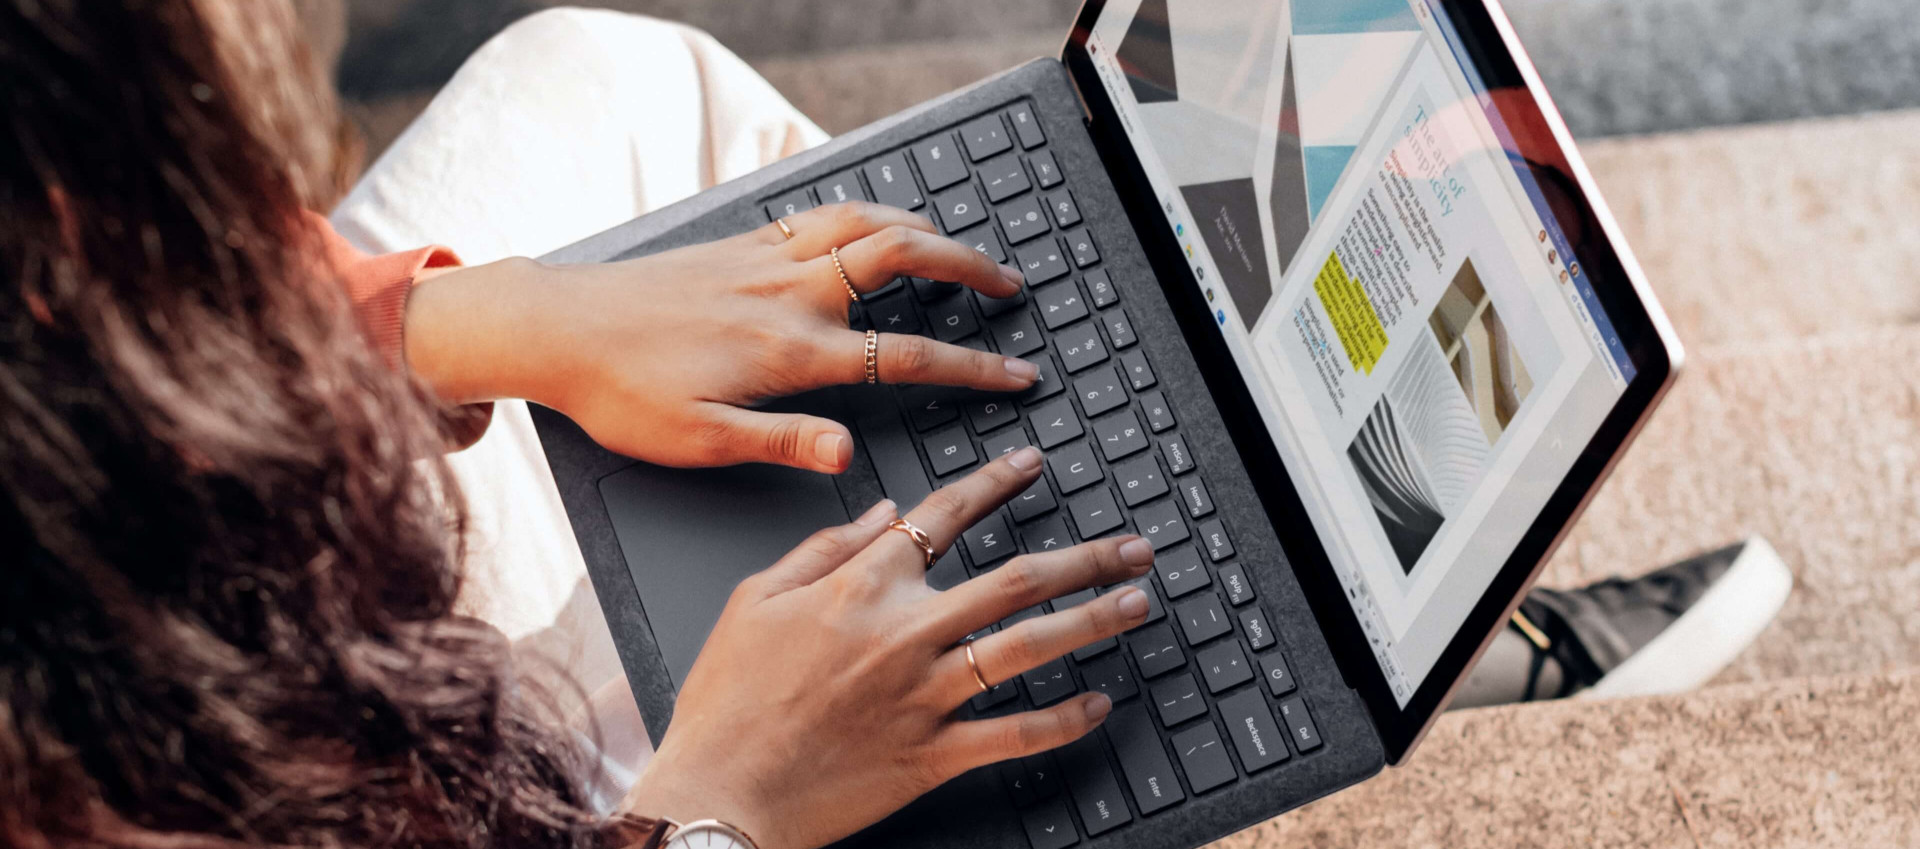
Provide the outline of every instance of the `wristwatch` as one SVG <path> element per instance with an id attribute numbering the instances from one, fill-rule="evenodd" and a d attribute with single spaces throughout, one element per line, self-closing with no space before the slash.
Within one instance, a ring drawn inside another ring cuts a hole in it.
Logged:
<path id="1" fill-rule="evenodd" d="M 718 820 L 704 819 L 682 824 L 667 818 L 660 818 L 661 836 L 651 843 L 659 849 L 760 849 L 757 845 L 744 831 Z"/>

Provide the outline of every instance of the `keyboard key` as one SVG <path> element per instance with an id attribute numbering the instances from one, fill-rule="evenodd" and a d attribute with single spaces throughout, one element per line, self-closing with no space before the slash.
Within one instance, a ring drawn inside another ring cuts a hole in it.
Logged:
<path id="1" fill-rule="evenodd" d="M 1055 510 L 1058 505 L 1050 485 L 1043 476 L 1037 480 L 1024 491 L 1009 502 L 1008 508 L 1015 523 L 1023 523 Z"/>
<path id="2" fill-rule="evenodd" d="M 1035 707 L 1044 707 L 1074 695 L 1077 689 L 1065 660 L 1057 658 L 1024 673 L 1021 678 Z"/>
<path id="3" fill-rule="evenodd" d="M 1045 615 L 1047 611 L 1043 605 L 1036 604 L 1020 610 L 1002 620 L 999 624 L 999 630 L 1004 631 L 1026 621 Z"/>
<path id="4" fill-rule="evenodd" d="M 915 277 L 910 279 L 910 287 L 914 293 L 916 299 L 922 303 L 934 302 L 949 298 L 962 290 L 962 287 L 954 283 L 935 281 Z"/>
<path id="5" fill-rule="evenodd" d="M 1142 395 L 1142 406 L 1146 412 L 1149 425 L 1154 433 L 1160 433 L 1175 427 L 1177 423 L 1163 394 L 1158 391 Z"/>
<path id="6" fill-rule="evenodd" d="M 1113 347 L 1117 349 L 1123 349 L 1131 347 L 1138 341 L 1129 319 L 1124 310 L 1120 310 L 1104 315 L 1102 319 Z"/>
<path id="7" fill-rule="evenodd" d="M 1158 382 L 1150 366 L 1143 351 L 1133 349 L 1120 357 L 1123 375 L 1127 378 L 1135 392 L 1140 392 L 1150 388 Z"/>
<path id="8" fill-rule="evenodd" d="M 950 390 L 943 387 L 925 386 L 913 386 L 900 391 L 900 401 L 907 409 L 915 429 L 922 432 L 958 419 L 959 414 L 958 406 L 945 395 Z"/>
<path id="9" fill-rule="evenodd" d="M 1078 442 L 1049 456 L 1048 463 L 1062 492 L 1069 495 L 1101 481 L 1104 476 L 1087 442 Z"/>
<path id="10" fill-rule="evenodd" d="M 1079 224 L 1083 220 L 1076 203 L 1070 191 L 1063 191 L 1047 197 L 1047 202 L 1058 226 L 1063 229 L 1069 228 Z"/>
<path id="11" fill-rule="evenodd" d="M 1084 430 L 1069 400 L 1062 398 L 1032 412 L 1029 418 L 1041 449 L 1050 450 L 1082 435 Z"/>
<path id="12" fill-rule="evenodd" d="M 1088 323 L 1060 333 L 1056 338 L 1055 343 L 1068 373 L 1076 373 L 1106 361 L 1108 353 L 1095 324 Z"/>
<path id="13" fill-rule="evenodd" d="M 956 551 L 955 547 L 949 547 L 926 572 L 926 584 L 936 590 L 950 589 L 963 583 L 971 578 L 965 565 Z"/>
<path id="14" fill-rule="evenodd" d="M 1118 302 L 1118 295 L 1106 270 L 1095 270 L 1087 273 L 1084 278 L 1089 293 L 1095 306 L 1099 308 L 1106 308 Z"/>
<path id="15" fill-rule="evenodd" d="M 988 320 L 988 333 L 1000 353 L 1008 356 L 1023 357 L 1043 348 L 1045 343 L 1034 320 L 1028 311 L 1020 310 Z"/>
<path id="16" fill-rule="evenodd" d="M 977 162 L 1005 151 L 1011 149 L 1012 143 L 998 114 L 982 117 L 961 126 L 960 134 L 973 161 Z"/>
<path id="17" fill-rule="evenodd" d="M 1134 507 L 1168 492 L 1168 484 L 1161 474 L 1158 463 L 1149 455 L 1113 467 L 1113 474 L 1120 491 L 1123 502 L 1129 507 Z"/>
<path id="18" fill-rule="evenodd" d="M 1069 280 L 1034 290 L 1034 297 L 1043 321 L 1049 330 L 1057 330 L 1087 315 L 1088 308 L 1078 288 Z"/>
<path id="19" fill-rule="evenodd" d="M 1001 298 L 989 296 L 977 291 L 973 291 L 973 297 L 982 314 L 988 318 L 992 318 L 1015 310 L 1027 304 L 1027 291 L 1023 288 L 1010 297 Z"/>
<path id="20" fill-rule="evenodd" d="M 1095 417 L 1125 405 L 1128 399 L 1118 375 L 1111 366 L 1091 371 L 1075 381 L 1075 388 L 1086 417 Z"/>
<path id="21" fill-rule="evenodd" d="M 965 292 L 958 292 L 947 299 L 926 305 L 927 320 L 934 337 L 942 341 L 950 342 L 973 335 L 979 331 L 979 325 L 971 305 L 971 297 Z"/>
<path id="22" fill-rule="evenodd" d="M 996 204 L 1001 203 L 1028 190 L 1031 185 L 1024 168 L 1017 157 L 1009 155 L 994 160 L 980 166 L 979 173 L 989 201 Z"/>
<path id="23" fill-rule="evenodd" d="M 1258 661 L 1269 693 L 1277 698 L 1293 691 L 1296 687 L 1296 683 L 1284 658 L 1280 653 L 1276 652 L 1260 657 Z"/>
<path id="24" fill-rule="evenodd" d="M 1150 815 L 1183 801 L 1185 797 L 1161 739 L 1145 707 L 1138 703 L 1114 708 L 1104 725 L 1132 795 L 1142 815 Z"/>
<path id="25" fill-rule="evenodd" d="M 822 204 L 832 204 L 871 200 L 854 170 L 848 170 L 832 176 L 815 184 L 814 189 Z"/>
<path id="26" fill-rule="evenodd" d="M 1206 587 L 1211 583 L 1211 576 L 1192 546 L 1181 546 L 1175 549 L 1156 556 L 1155 569 L 1170 599 L 1177 599 Z"/>
<path id="27" fill-rule="evenodd" d="M 1220 519 L 1213 519 L 1202 524 L 1199 531 L 1202 542 L 1207 549 L 1210 559 L 1216 563 L 1233 556 L 1234 549 Z"/>
<path id="28" fill-rule="evenodd" d="M 1241 563 L 1233 563 L 1220 567 L 1218 571 L 1222 587 L 1226 590 L 1228 603 L 1236 607 L 1255 600 L 1255 593 Z"/>
<path id="29" fill-rule="evenodd" d="M 1029 157 L 1029 163 L 1041 189 L 1050 189 L 1060 184 L 1064 179 L 1051 152 L 1043 151 Z"/>
<path id="30" fill-rule="evenodd" d="M 894 152 L 865 165 L 863 170 L 877 202 L 908 210 L 919 209 L 926 202 L 907 164 L 905 152 Z"/>
<path id="31" fill-rule="evenodd" d="M 1135 630 L 1160 621 L 1165 615 L 1165 610 L 1150 575 L 1143 576 L 1113 585 L 1105 591 L 1112 592 L 1128 586 L 1137 587 L 1145 593 L 1149 602 L 1149 609 L 1147 614 L 1140 624 L 1135 626 Z"/>
<path id="32" fill-rule="evenodd" d="M 1023 149 L 1031 149 L 1045 143 L 1046 139 L 1029 105 L 1022 104 L 1012 107 L 1006 114 L 1011 123 Z"/>
<path id="33" fill-rule="evenodd" d="M 1051 800 L 1023 814 L 1023 823 L 1031 849 L 1065 849 L 1077 843 L 1079 838 L 1064 800 Z"/>
<path id="34" fill-rule="evenodd" d="M 1021 448 L 1029 446 L 1031 442 L 1024 428 L 1015 428 L 982 438 L 982 449 L 985 459 L 991 460 L 1011 453 Z"/>
<path id="35" fill-rule="evenodd" d="M 1179 668 L 1185 664 L 1185 657 L 1178 645 L 1172 629 L 1167 625 L 1154 625 L 1138 630 L 1127 641 L 1142 676 L 1150 679 Z"/>
<path id="36" fill-rule="evenodd" d="M 1013 535 L 1003 514 L 998 509 L 962 533 L 962 539 L 967 551 L 977 569 L 984 570 L 992 564 L 1015 554 L 1017 550 Z"/>
<path id="37" fill-rule="evenodd" d="M 1071 655 L 1076 662 L 1083 662 L 1117 648 L 1119 643 L 1117 637 L 1109 637 L 1074 650 Z"/>
<path id="38" fill-rule="evenodd" d="M 1189 645 L 1198 646 L 1210 640 L 1231 632 L 1232 624 L 1216 594 L 1209 591 L 1174 605 L 1175 618 L 1179 621 Z"/>
<path id="39" fill-rule="evenodd" d="M 1025 242 L 1049 232 L 1047 223 L 1035 198 L 1027 197 L 997 208 L 995 214 L 1009 243 L 1017 246 Z"/>
<path id="40" fill-rule="evenodd" d="M 1189 673 L 1183 673 L 1168 678 L 1151 686 L 1150 696 L 1159 713 L 1163 725 L 1170 728 L 1207 713 L 1207 705 L 1193 676 Z"/>
<path id="41" fill-rule="evenodd" d="M 1048 282 L 1068 274 L 1069 268 L 1055 239 L 1047 239 L 1015 249 L 1016 266 L 1025 274 L 1027 283 L 1031 286 Z"/>
<path id="42" fill-rule="evenodd" d="M 1034 363 L 1038 369 L 1034 383 L 1018 397 L 1023 403 L 1032 404 L 1049 398 L 1065 390 L 1065 386 L 1051 357 L 1043 353 L 1036 356 L 1026 358 L 1028 362 Z"/>
<path id="43" fill-rule="evenodd" d="M 1077 740 L 1058 750 L 1056 758 L 1088 835 L 1095 836 L 1129 823 L 1132 818 L 1119 785 L 1109 766 L 1104 747 L 1100 741 L 1101 735 L 1096 731 Z"/>
<path id="44" fill-rule="evenodd" d="M 1110 654 L 1082 665 L 1081 672 L 1087 690 L 1103 692 L 1117 704 L 1138 695 L 1139 690 L 1123 654 Z"/>
<path id="45" fill-rule="evenodd" d="M 1172 736 L 1171 742 L 1194 793 L 1199 794 L 1232 782 L 1238 776 L 1212 721 Z"/>
<path id="46" fill-rule="evenodd" d="M 1276 638 L 1264 610 L 1258 604 L 1239 613 L 1242 631 L 1249 646 L 1256 652 L 1269 648 L 1276 644 Z"/>
<path id="47" fill-rule="evenodd" d="M 1070 547 L 1074 544 L 1068 529 L 1065 516 L 1057 514 L 1048 517 L 1023 529 L 1021 533 L 1023 544 L 1029 553 L 1038 553 Z"/>
<path id="48" fill-rule="evenodd" d="M 814 208 L 815 204 L 805 188 L 795 190 L 775 198 L 766 205 L 765 209 L 770 221 L 781 218 L 789 217 Z"/>
<path id="49" fill-rule="evenodd" d="M 1296 696 L 1282 701 L 1278 708 L 1281 719 L 1287 726 L 1299 750 L 1303 752 L 1311 751 L 1321 746 L 1322 740 L 1302 698 Z"/>
<path id="50" fill-rule="evenodd" d="M 1247 772 L 1254 773 L 1287 760 L 1291 756 L 1281 737 L 1281 733 L 1264 699 L 1257 690 L 1249 689 L 1219 701 L 1218 708 Z"/>
<path id="51" fill-rule="evenodd" d="M 954 342 L 957 346 L 984 353 L 994 353 L 989 343 L 983 336 L 977 335 L 972 335 L 964 339 Z"/>
<path id="52" fill-rule="evenodd" d="M 1082 229 L 1065 235 L 1066 240 L 1076 266 L 1083 269 L 1096 264 L 1100 261 L 1100 257 L 1088 230 Z"/>
<path id="53" fill-rule="evenodd" d="M 1054 612 L 1065 611 L 1094 600 L 1099 595 L 1095 588 L 1085 588 L 1058 597 L 1047 603 L 1050 609 Z"/>
<path id="54" fill-rule="evenodd" d="M 982 224 L 964 232 L 953 234 L 953 238 L 992 258 L 995 262 L 1004 264 L 1007 260 L 1007 256 L 993 227 L 988 224 Z"/>
<path id="55" fill-rule="evenodd" d="M 936 476 L 944 476 L 974 466 L 978 459 L 971 440 L 963 428 L 956 426 L 930 436 L 925 441 L 925 448 Z"/>
<path id="56" fill-rule="evenodd" d="M 1195 464 L 1185 445 L 1182 437 L 1172 435 L 1161 442 L 1162 451 L 1167 463 L 1170 473 L 1177 476 L 1195 469 Z"/>
<path id="57" fill-rule="evenodd" d="M 1220 693 L 1251 680 L 1254 674 L 1238 642 L 1224 641 L 1198 652 L 1195 658 L 1210 692 L 1216 694 Z"/>
<path id="58" fill-rule="evenodd" d="M 1181 494 L 1190 518 L 1198 519 L 1212 513 L 1216 509 L 1202 480 L 1196 477 L 1185 481 L 1181 486 Z"/>
<path id="59" fill-rule="evenodd" d="M 908 334 L 917 334 L 921 328 L 920 321 L 904 291 L 893 295 L 882 298 L 867 299 L 867 311 L 873 329 L 885 332 Z"/>
<path id="60" fill-rule="evenodd" d="M 953 146 L 952 137 L 945 133 L 914 145 L 911 149 L 913 158 L 931 191 L 937 192 L 967 179 L 968 170 Z"/>
<path id="61" fill-rule="evenodd" d="M 1028 807 L 1041 800 L 1034 789 L 1032 780 L 1021 758 L 1000 762 L 995 768 L 1014 803 L 1016 807 Z"/>
<path id="62" fill-rule="evenodd" d="M 1124 518 L 1107 487 L 1101 486 L 1069 498 L 1069 511 L 1082 540 L 1091 540 L 1124 525 Z"/>
<path id="63" fill-rule="evenodd" d="M 976 433 L 984 434 L 1017 421 L 1018 415 L 1012 400 L 1004 397 L 996 397 L 973 402 L 965 406 Z"/>
<path id="64" fill-rule="evenodd" d="M 1148 446 L 1147 437 L 1133 411 L 1127 411 L 1094 423 L 1096 439 L 1101 443 L 1103 454 L 1108 461 L 1112 462 L 1143 450 Z"/>
<path id="65" fill-rule="evenodd" d="M 987 691 L 975 695 L 969 700 L 969 704 L 976 713 L 982 713 L 1015 700 L 1018 698 L 1018 688 L 1014 681 L 1008 679 L 992 687 Z"/>
<path id="66" fill-rule="evenodd" d="M 958 186 L 935 196 L 935 210 L 945 233 L 952 234 L 962 231 L 988 220 L 990 212 L 971 183 Z"/>

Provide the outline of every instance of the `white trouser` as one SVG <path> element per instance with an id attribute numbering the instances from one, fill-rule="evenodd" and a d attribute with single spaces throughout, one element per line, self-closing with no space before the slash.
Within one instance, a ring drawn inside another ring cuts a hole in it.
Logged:
<path id="1" fill-rule="evenodd" d="M 381 254 L 435 243 L 451 247 L 468 265 L 546 253 L 826 140 L 826 135 L 737 57 L 701 31 L 649 18 L 599 10 L 555 9 L 520 20 L 479 49 L 334 211 L 331 221 L 341 234 L 363 250 Z M 485 438 L 450 459 L 470 505 L 472 527 L 463 609 L 498 626 L 512 639 L 527 667 L 557 669 L 592 699 L 607 774 L 598 792 L 618 798 L 651 751 L 524 402 L 499 403 Z"/>

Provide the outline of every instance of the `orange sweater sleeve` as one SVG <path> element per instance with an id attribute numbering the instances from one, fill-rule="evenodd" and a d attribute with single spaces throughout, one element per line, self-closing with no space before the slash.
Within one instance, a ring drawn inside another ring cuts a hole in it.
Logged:
<path id="1" fill-rule="evenodd" d="M 407 301 L 417 277 L 427 269 L 460 267 L 460 260 L 448 247 L 432 246 L 383 255 L 364 254 L 336 232 L 324 217 L 310 211 L 305 215 L 322 237 L 325 258 L 346 290 L 355 313 L 376 349 L 396 371 L 406 369 L 404 329 Z M 492 404 L 466 405 L 448 416 L 447 427 L 458 447 L 468 447 L 484 433 L 491 416 Z"/>

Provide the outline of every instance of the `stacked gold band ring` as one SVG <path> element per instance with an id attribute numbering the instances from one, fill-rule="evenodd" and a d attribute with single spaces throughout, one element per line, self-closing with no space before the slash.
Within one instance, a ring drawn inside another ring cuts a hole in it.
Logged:
<path id="1" fill-rule="evenodd" d="M 833 247 L 830 252 L 832 260 L 840 279 L 853 302 L 858 303 L 862 300 L 860 295 L 852 285 L 841 261 L 839 247 Z"/>
<path id="2" fill-rule="evenodd" d="M 786 240 L 792 240 L 795 236 L 794 232 L 783 218 L 776 218 L 775 222 L 783 234 Z"/>
<path id="3" fill-rule="evenodd" d="M 923 530 L 903 518 L 898 518 L 889 523 L 889 528 L 904 532 L 924 554 L 926 568 L 930 570 L 937 559 L 937 554 L 930 536 Z"/>
<path id="4" fill-rule="evenodd" d="M 864 347 L 865 361 L 865 380 L 867 384 L 874 384 L 878 383 L 877 366 L 877 345 L 878 339 L 876 330 L 866 330 Z"/>

